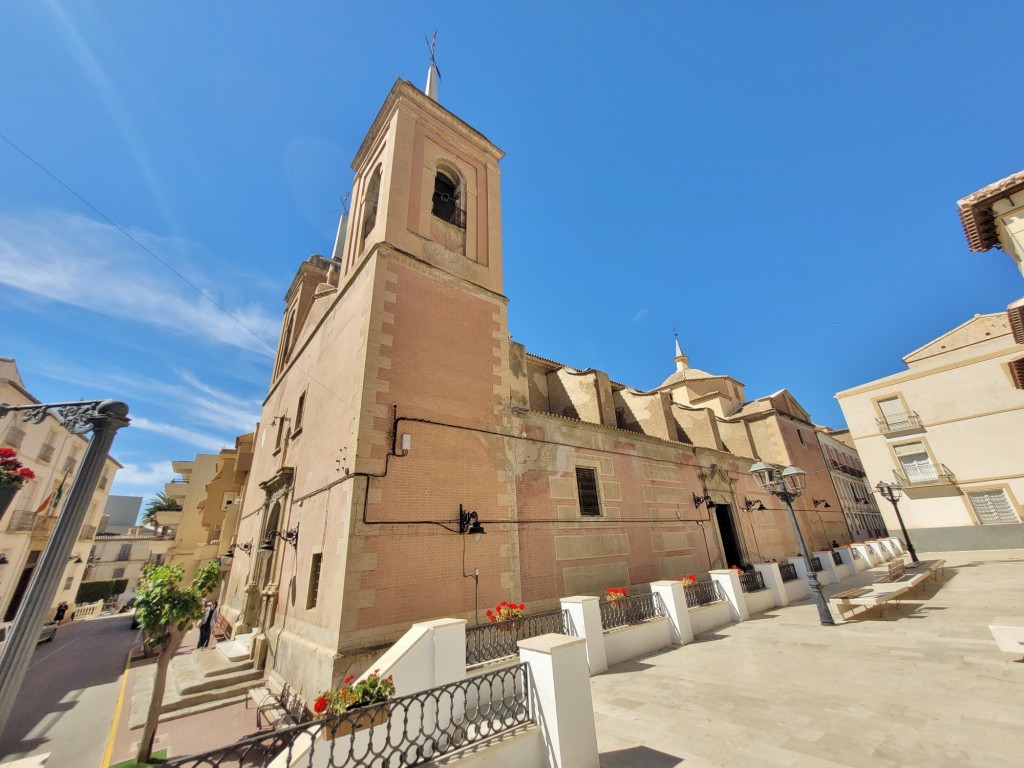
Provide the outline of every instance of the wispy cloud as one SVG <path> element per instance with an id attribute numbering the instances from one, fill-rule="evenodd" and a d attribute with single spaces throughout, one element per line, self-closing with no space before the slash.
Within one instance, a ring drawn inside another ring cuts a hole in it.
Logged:
<path id="1" fill-rule="evenodd" d="M 110 317 L 144 323 L 180 335 L 191 337 L 212 344 L 222 344 L 254 351 L 269 356 L 277 336 L 279 320 L 257 304 L 230 306 L 215 290 L 204 285 L 204 277 L 189 253 L 197 249 L 180 239 L 159 236 L 140 230 L 127 230 L 136 239 L 173 266 L 211 298 L 244 323 L 244 328 L 160 264 L 113 226 L 75 214 L 46 210 L 26 215 L 0 214 L 0 283 L 47 300 L 71 305 Z M 262 344 L 253 334 L 272 346 Z"/>
<path id="2" fill-rule="evenodd" d="M 223 438 L 174 425 L 153 421 L 141 416 L 137 416 L 132 419 L 132 426 L 142 430 L 152 432 L 175 439 L 188 445 L 209 452 L 215 452 L 229 445 Z M 234 444 L 232 439 L 230 446 Z"/>
<path id="3" fill-rule="evenodd" d="M 163 485 L 175 477 L 170 460 L 152 462 L 132 463 L 125 462 L 123 468 L 117 472 L 116 479 L 118 493 L 124 495 L 152 495 L 163 489 Z"/>
<path id="4" fill-rule="evenodd" d="M 645 307 L 640 309 L 636 311 L 632 319 L 632 322 L 635 323 L 639 321 L 645 317 L 649 313 L 649 309 Z"/>

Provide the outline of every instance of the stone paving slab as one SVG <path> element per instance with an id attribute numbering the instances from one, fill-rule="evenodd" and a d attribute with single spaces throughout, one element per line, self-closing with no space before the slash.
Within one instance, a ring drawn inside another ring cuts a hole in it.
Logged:
<path id="1" fill-rule="evenodd" d="M 694 644 L 618 665 L 591 680 L 602 767 L 786 766 L 943 767 L 1024 765 L 1020 728 L 1024 718 L 1024 667 L 997 647 L 988 628 L 996 617 L 1024 616 L 1024 549 L 983 552 L 940 553 L 947 561 L 944 575 L 885 608 L 862 611 L 833 627 L 820 627 L 813 602 L 805 600 L 699 636 Z M 826 595 L 869 584 L 878 574 L 866 572 L 825 589 Z"/>

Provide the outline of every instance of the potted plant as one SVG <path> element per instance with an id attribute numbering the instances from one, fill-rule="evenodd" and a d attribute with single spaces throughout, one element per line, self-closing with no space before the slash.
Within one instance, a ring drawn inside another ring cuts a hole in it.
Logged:
<path id="1" fill-rule="evenodd" d="M 675 580 L 683 582 L 684 587 L 696 585 L 697 583 L 697 578 L 694 573 L 683 577 L 679 577 Z"/>
<path id="2" fill-rule="evenodd" d="M 17 458 L 17 454 L 14 449 L 6 447 L 0 447 L 0 518 L 2 518 L 11 502 L 24 483 L 35 478 L 34 472 L 23 465 Z"/>
<path id="3" fill-rule="evenodd" d="M 389 708 L 376 706 L 388 702 L 394 695 L 396 690 L 392 674 L 381 678 L 380 669 L 376 669 L 364 679 L 354 682 L 356 676 L 350 675 L 345 678 L 340 688 L 332 688 L 322 692 L 314 702 L 313 711 L 316 717 L 327 720 L 320 732 L 320 737 L 325 740 L 330 740 L 385 723 L 389 716 Z M 341 717 L 346 713 L 369 707 L 365 712 L 357 712 L 355 716 Z"/>
<path id="4" fill-rule="evenodd" d="M 628 591 L 626 587 L 614 588 L 616 587 L 610 587 L 606 589 L 605 599 L 609 601 L 615 601 L 624 598 L 628 596 Z"/>
<path id="5" fill-rule="evenodd" d="M 512 631 L 511 630 L 517 629 L 525 612 L 525 604 L 518 604 L 502 601 L 493 610 L 489 609 L 485 613 L 491 623 L 499 624 L 500 629 Z"/>

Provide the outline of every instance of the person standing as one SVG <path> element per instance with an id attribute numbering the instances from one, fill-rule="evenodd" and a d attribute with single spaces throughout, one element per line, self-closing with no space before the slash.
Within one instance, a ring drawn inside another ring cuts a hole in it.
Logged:
<path id="1" fill-rule="evenodd" d="M 54 620 L 55 623 L 59 624 L 63 621 L 65 616 L 68 609 L 68 602 L 62 601 L 58 606 L 55 613 Z"/>
<path id="2" fill-rule="evenodd" d="M 208 647 L 211 631 L 211 627 L 215 610 L 214 604 L 208 601 L 204 602 L 204 611 L 199 626 L 200 634 L 197 648 L 202 649 Z"/>

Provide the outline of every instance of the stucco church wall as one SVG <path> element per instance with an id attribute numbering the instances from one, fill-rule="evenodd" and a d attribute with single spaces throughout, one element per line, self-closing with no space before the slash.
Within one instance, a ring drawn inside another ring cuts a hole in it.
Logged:
<path id="1" fill-rule="evenodd" d="M 708 409 L 673 407 L 672 412 L 677 424 L 683 431 L 694 445 L 719 450 L 722 443 L 718 431 L 719 425 L 714 412 Z"/>

